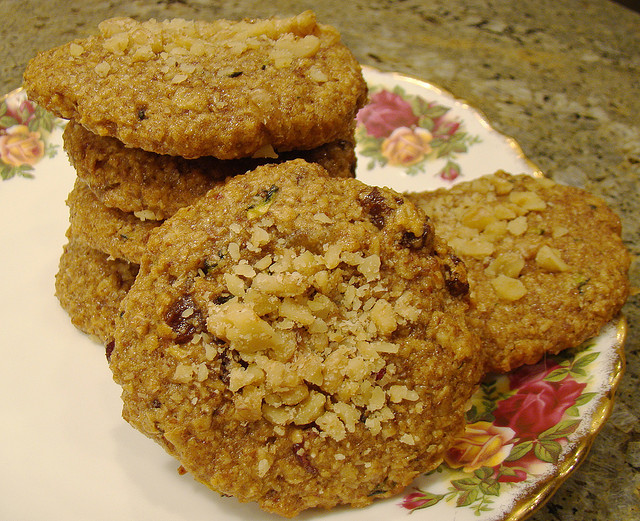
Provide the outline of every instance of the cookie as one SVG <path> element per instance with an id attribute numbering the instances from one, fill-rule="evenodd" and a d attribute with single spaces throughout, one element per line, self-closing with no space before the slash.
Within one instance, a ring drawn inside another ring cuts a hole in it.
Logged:
<path id="1" fill-rule="evenodd" d="M 332 176 L 353 177 L 355 173 L 355 139 L 352 132 L 341 139 L 308 151 L 295 151 L 281 154 L 278 158 L 253 158 L 233 160 L 221 160 L 210 157 L 188 160 L 180 157 L 155 154 L 138 149 L 127 148 L 115 138 L 96 136 L 74 121 L 69 121 L 63 134 L 64 148 L 79 177 L 88 185 L 99 200 L 106 206 L 128 212 L 142 212 L 159 221 L 170 216 L 181 207 L 191 204 L 217 183 L 221 183 L 227 177 L 248 172 L 263 163 L 281 161 L 294 157 L 301 157 L 311 162 L 316 162 L 325 168 Z"/>
<path id="2" fill-rule="evenodd" d="M 162 223 L 162 221 L 144 219 L 144 214 L 139 217 L 134 213 L 129 213 L 116 209 L 107 207 L 100 202 L 85 183 L 77 179 L 67 199 L 69 210 L 70 233 L 77 241 L 102 252 L 112 257 L 136 264 L 140 264 L 150 233 Z"/>
<path id="3" fill-rule="evenodd" d="M 97 337 L 103 344 L 107 345 L 112 342 L 116 319 L 120 303 L 134 282 L 139 266 L 119 259 L 112 259 L 106 254 L 86 246 L 71 238 L 64 247 L 55 281 L 55 293 L 62 307 L 69 315 L 74 326 L 85 333 Z"/>
<path id="4" fill-rule="evenodd" d="M 425 214 L 392 190 L 367 186 L 354 179 L 328 177 L 319 166 L 298 160 L 277 165 L 264 166 L 215 188 L 191 206 L 182 208 L 151 235 L 137 280 L 123 301 L 110 366 L 122 390 L 124 419 L 173 454 L 193 477 L 219 493 L 258 503 L 265 510 L 291 517 L 306 509 L 344 504 L 359 507 L 401 491 L 414 477 L 437 466 L 453 438 L 463 430 L 466 403 L 481 377 L 483 364 L 478 338 L 465 327 L 467 285 L 463 266 L 434 232 Z"/>
<path id="5" fill-rule="evenodd" d="M 212 156 L 222 159 L 236 159 L 269 153 L 316 148 L 339 139 L 348 132 L 358 110 L 366 101 L 367 90 L 360 67 L 352 54 L 340 41 L 340 35 L 333 27 L 317 24 L 314 13 L 307 11 L 297 16 L 284 19 L 203 22 L 180 20 L 138 22 L 129 18 L 116 18 L 100 23 L 100 34 L 43 52 L 30 61 L 24 75 L 24 86 L 30 98 L 59 117 L 76 120 L 97 135 L 116 137 L 128 147 L 188 158 Z"/>
<path id="6" fill-rule="evenodd" d="M 506 372 L 520 365 L 535 363 L 546 354 L 577 346 L 594 335 L 621 310 L 629 291 L 628 272 L 630 257 L 620 237 L 621 229 L 620 220 L 603 201 L 579 188 L 560 185 L 548 179 L 499 173 L 459 184 L 450 189 L 408 195 L 433 219 L 438 234 L 443 236 L 467 267 L 473 305 L 469 321 L 482 337 L 490 371 Z"/>

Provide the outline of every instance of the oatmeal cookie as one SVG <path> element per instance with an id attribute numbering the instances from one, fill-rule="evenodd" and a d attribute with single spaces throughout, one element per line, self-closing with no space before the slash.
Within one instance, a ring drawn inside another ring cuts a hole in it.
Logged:
<path id="1" fill-rule="evenodd" d="M 548 179 L 499 172 L 479 179 L 459 184 L 450 189 L 408 195 L 433 219 L 437 230 L 467 266 L 473 306 L 470 312 L 471 325 L 480 333 L 491 371 L 506 372 L 520 365 L 535 363 L 546 353 L 556 353 L 563 349 L 574 347 L 593 336 L 621 310 L 629 292 L 628 271 L 630 258 L 621 238 L 621 222 L 603 201 L 579 188 L 560 185 Z"/>
<path id="2" fill-rule="evenodd" d="M 144 213 L 139 217 L 134 213 L 129 213 L 113 208 L 108 208 L 99 201 L 85 183 L 77 179 L 73 189 L 66 200 L 69 208 L 70 233 L 77 241 L 113 257 L 137 264 L 140 263 L 151 231 L 158 227 L 163 222 L 156 220 L 147 220 Z"/>
<path id="3" fill-rule="evenodd" d="M 85 333 L 95 336 L 106 345 L 113 341 L 115 322 L 120 303 L 134 282 L 139 266 L 119 259 L 112 259 L 106 254 L 88 247 L 76 241 L 71 237 L 64 247 L 55 281 L 56 295 L 62 307 L 69 315 L 74 326 Z"/>
<path id="4" fill-rule="evenodd" d="M 123 391 L 123 418 L 174 455 L 193 477 L 219 493 L 258 503 L 265 510 L 291 517 L 306 509 L 346 504 L 359 507 L 401 491 L 414 477 L 437 466 L 453 438 L 464 428 L 465 405 L 481 377 L 483 364 L 478 338 L 465 327 L 468 288 L 463 265 L 437 236 L 423 212 L 391 190 L 367 186 L 354 179 L 327 177 L 320 167 L 298 160 L 277 165 L 263 166 L 212 190 L 193 205 L 181 209 L 152 234 L 138 277 L 122 304 L 110 366 Z"/>
<path id="5" fill-rule="evenodd" d="M 221 183 L 227 177 L 244 173 L 266 162 L 278 162 L 297 157 L 320 164 L 334 177 L 353 177 L 355 173 L 355 139 L 352 131 L 341 139 L 311 150 L 286 152 L 275 158 L 224 160 L 208 157 L 189 160 L 180 157 L 155 154 L 138 149 L 128 148 L 114 138 L 95 135 L 76 122 L 70 121 L 66 126 L 63 136 L 65 150 L 79 177 L 88 185 L 99 200 L 106 206 L 128 212 L 142 212 L 154 219 L 161 220 L 170 216 L 181 207 L 191 204 L 217 183 Z"/>
<path id="6" fill-rule="evenodd" d="M 59 117 L 76 120 L 94 133 L 117 138 L 127 146 L 152 152 L 192 158 L 210 156 L 222 159 L 235 159 L 268 153 L 315 148 L 341 138 L 347 133 L 358 110 L 365 103 L 367 90 L 360 67 L 351 52 L 341 43 L 339 34 L 333 27 L 317 24 L 314 13 L 307 11 L 295 17 L 280 19 L 211 22 L 176 20 L 138 22 L 129 18 L 116 18 L 101 22 L 98 35 L 75 41 L 41 53 L 30 61 L 24 75 L 24 86 L 30 98 Z"/>

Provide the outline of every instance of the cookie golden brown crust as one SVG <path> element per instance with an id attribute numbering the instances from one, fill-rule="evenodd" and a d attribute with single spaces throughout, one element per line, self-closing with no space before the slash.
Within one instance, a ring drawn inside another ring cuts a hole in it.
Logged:
<path id="1" fill-rule="evenodd" d="M 286 152 L 276 158 L 223 160 L 207 157 L 190 160 L 175 156 L 161 155 L 137 149 L 128 148 L 114 138 L 98 136 L 90 132 L 74 121 L 70 121 L 66 127 L 63 136 L 65 150 L 78 175 L 105 206 L 119 209 L 125 212 L 144 212 L 159 221 L 169 217 L 180 208 L 191 204 L 217 183 L 222 183 L 226 177 L 242 174 L 266 162 L 279 162 L 297 157 L 320 164 L 334 177 L 353 177 L 355 173 L 355 140 L 353 132 L 341 139 L 311 150 Z"/>
<path id="2" fill-rule="evenodd" d="M 560 185 L 548 179 L 499 173 L 459 184 L 450 189 L 408 195 L 433 219 L 437 230 L 467 266 L 473 306 L 470 312 L 470 324 L 479 332 L 488 356 L 488 370 L 506 372 L 520 365 L 535 363 L 547 353 L 556 353 L 563 349 L 574 347 L 593 336 L 621 310 L 629 291 L 628 271 L 630 258 L 620 236 L 620 220 L 600 199 L 578 188 Z"/>
<path id="3" fill-rule="evenodd" d="M 150 233 L 163 222 L 155 220 L 142 220 L 133 213 L 127 213 L 114 208 L 108 208 L 99 201 L 85 183 L 77 179 L 73 189 L 68 196 L 67 203 L 69 208 L 70 232 L 75 240 L 115 258 L 140 265 Z"/>
<path id="4" fill-rule="evenodd" d="M 116 259 L 110 259 L 108 255 L 88 247 L 76 241 L 71 237 L 69 242 L 64 247 L 55 281 L 56 295 L 62 307 L 69 315 L 74 326 L 85 333 L 95 336 L 106 345 L 113 341 L 113 336 L 120 303 L 134 282 L 139 266 Z"/>
<path id="5" fill-rule="evenodd" d="M 24 86 L 30 98 L 60 117 L 74 119 L 96 134 L 117 138 L 128 146 L 153 152 L 191 158 L 210 156 L 226 159 L 250 157 L 270 147 L 278 152 L 314 148 L 339 139 L 347 133 L 358 110 L 365 102 L 367 90 L 360 67 L 351 53 L 340 41 L 340 34 L 333 27 L 317 24 L 314 13 L 306 12 L 291 18 L 234 22 L 223 20 L 212 22 L 176 20 L 138 22 L 129 18 L 117 18 L 100 23 L 100 34 L 40 53 L 28 64 L 24 76 Z"/>
<path id="6" fill-rule="evenodd" d="M 345 504 L 359 507 L 401 491 L 417 475 L 437 466 L 451 441 L 463 428 L 465 404 L 483 373 L 478 340 L 465 326 L 466 301 L 464 268 L 435 235 L 426 215 L 393 191 L 364 185 L 355 179 L 329 178 L 320 167 L 299 160 L 265 167 L 227 181 L 224 187 L 215 188 L 193 205 L 180 210 L 153 233 L 136 282 L 124 300 L 110 366 L 123 391 L 124 418 L 171 453 L 197 479 L 218 492 L 257 502 L 263 509 L 289 517 L 309 508 Z"/>

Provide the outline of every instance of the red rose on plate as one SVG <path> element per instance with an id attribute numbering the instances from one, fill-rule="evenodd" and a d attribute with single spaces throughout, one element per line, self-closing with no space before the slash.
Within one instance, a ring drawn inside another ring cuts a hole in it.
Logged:
<path id="1" fill-rule="evenodd" d="M 461 174 L 459 165 L 449 160 L 446 165 L 439 171 L 438 176 L 442 179 L 448 181 L 453 181 L 458 178 Z"/>
<path id="2" fill-rule="evenodd" d="M 421 492 L 414 492 L 407 495 L 402 501 L 401 506 L 407 509 L 411 510 L 418 509 L 423 507 L 429 503 L 429 499 Z"/>
<path id="3" fill-rule="evenodd" d="M 396 128 L 403 127 L 411 127 L 418 124 L 419 119 L 414 113 L 410 104 L 399 95 L 388 91 L 384 90 L 372 95 L 370 103 L 361 109 L 357 115 L 357 121 L 365 127 L 368 134 L 376 138 L 384 138 L 389 136 Z"/>
<path id="4" fill-rule="evenodd" d="M 434 125 L 432 131 L 434 138 L 440 139 L 444 141 L 450 139 L 459 129 L 461 125 L 461 122 L 447 119 L 446 120 L 444 116 L 434 119 Z"/>
<path id="5" fill-rule="evenodd" d="M 11 96 L 6 99 L 6 115 L 13 119 L 21 125 L 26 125 L 36 117 L 36 107 L 35 103 L 17 96 Z"/>
<path id="6" fill-rule="evenodd" d="M 535 439 L 541 433 L 560 422 L 566 410 L 575 404 L 576 400 L 582 393 L 586 386 L 569 377 L 559 382 L 544 381 L 544 377 L 552 371 L 556 367 L 537 373 L 530 369 L 526 369 L 526 378 L 521 375 L 515 375 L 511 381 L 512 386 L 517 389 L 516 394 L 499 402 L 494 413 L 494 425 L 511 427 L 521 440 Z M 513 385 L 516 381 L 519 385 Z"/>

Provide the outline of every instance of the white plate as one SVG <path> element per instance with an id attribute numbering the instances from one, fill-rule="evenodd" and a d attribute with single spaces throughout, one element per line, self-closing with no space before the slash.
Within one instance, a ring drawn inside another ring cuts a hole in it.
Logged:
<path id="1" fill-rule="evenodd" d="M 0 382 L 2 427 L 0 431 L 0 518 L 13 521 L 137 520 L 146 521 L 276 519 L 253 505 L 240 505 L 234 498 L 222 498 L 177 471 L 178 463 L 120 419 L 120 388 L 113 383 L 102 347 L 74 328 L 54 297 L 54 279 L 68 221 L 65 200 L 76 177 L 61 148 L 61 124 L 25 101 L 23 91 L 8 94 L 0 106 L 0 222 L 1 345 Z M 520 519 L 542 503 L 582 459 L 610 411 L 614 391 L 622 372 L 625 323 L 622 318 L 606 327 L 601 336 L 572 352 L 548 359 L 544 364 L 487 382 L 477 395 L 476 416 L 468 419 L 476 428 L 476 443 L 499 440 L 501 449 L 486 453 L 475 469 L 453 470 L 444 463 L 436 472 L 419 478 L 404 494 L 360 510 L 343 509 L 302 514 L 302 519 L 369 520 L 400 520 L 409 519 L 474 520 Z M 437 87 L 414 79 L 368 69 L 364 71 L 372 92 L 372 106 L 362 113 L 358 132 L 359 178 L 371 184 L 387 185 L 399 190 L 428 190 L 502 169 L 514 173 L 540 174 L 514 141 L 493 130 L 480 113 Z M 526 398 L 534 398 L 539 408 L 513 409 Z M 522 418 L 535 427 L 528 435 L 516 431 Z M 494 416 L 501 414 L 513 429 L 492 426 Z M 551 420 L 543 411 L 552 401 L 559 416 Z"/>

